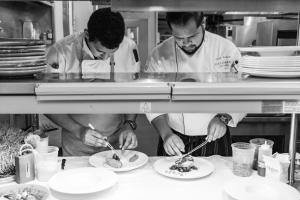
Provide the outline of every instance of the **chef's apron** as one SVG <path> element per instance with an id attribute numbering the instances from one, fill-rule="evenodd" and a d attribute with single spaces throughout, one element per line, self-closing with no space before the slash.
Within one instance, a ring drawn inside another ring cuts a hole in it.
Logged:
<path id="1" fill-rule="evenodd" d="M 208 156 L 215 155 L 228 156 L 232 156 L 231 142 L 231 138 L 229 129 L 228 126 L 226 132 L 224 136 L 216 140 L 206 144 L 205 146 L 199 149 L 192 153 L 192 156 Z M 172 129 L 173 133 L 180 137 L 185 145 L 185 152 L 183 152 L 183 154 L 187 153 L 200 144 L 206 140 L 204 139 L 208 136 L 207 135 L 197 136 L 192 136 L 184 135 Z M 157 152 L 158 156 L 169 156 L 165 151 L 164 147 L 164 143 L 160 136 L 158 146 L 158 150 Z"/>
<path id="2" fill-rule="evenodd" d="M 114 81 L 115 63 L 114 59 L 114 55 L 113 55 L 109 58 L 111 59 L 103 60 L 83 60 L 81 64 L 81 68 L 82 78 L 87 79 L 87 78 L 91 78 L 106 79 Z"/>

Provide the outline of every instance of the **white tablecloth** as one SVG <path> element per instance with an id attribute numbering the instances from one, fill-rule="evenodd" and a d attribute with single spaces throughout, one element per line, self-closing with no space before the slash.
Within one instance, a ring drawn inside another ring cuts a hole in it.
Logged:
<path id="1" fill-rule="evenodd" d="M 160 158 L 158 157 L 150 157 L 148 163 L 144 166 L 140 168 L 127 172 L 118 173 L 118 183 L 108 190 L 101 192 L 96 199 L 115 200 L 158 200 L 162 199 L 179 200 L 192 199 L 207 200 L 205 199 L 214 200 L 221 200 L 228 199 L 223 191 L 223 187 L 226 183 L 228 181 L 235 179 L 243 179 L 243 177 L 238 177 L 233 174 L 231 170 L 231 164 L 232 166 L 231 158 L 218 156 L 217 155 L 205 158 L 214 164 L 215 168 L 214 172 L 208 176 L 200 179 L 190 180 L 181 180 L 165 177 L 157 173 L 152 167 L 154 162 Z M 68 157 L 65 166 L 65 170 L 73 168 L 84 167 L 89 166 L 88 161 L 88 157 Z M 250 178 L 260 178 L 255 170 Z M 47 186 L 47 183 L 38 182 L 38 181 L 31 182 Z M 57 200 L 52 195 L 49 200 Z"/>

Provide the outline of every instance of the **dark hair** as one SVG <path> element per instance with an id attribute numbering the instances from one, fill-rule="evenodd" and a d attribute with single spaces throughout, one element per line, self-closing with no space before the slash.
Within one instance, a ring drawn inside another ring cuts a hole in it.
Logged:
<path id="1" fill-rule="evenodd" d="M 88 24 L 89 41 L 96 41 L 96 40 L 100 41 L 102 45 L 109 49 L 114 49 L 118 47 L 122 41 L 124 37 L 125 33 L 125 25 L 124 20 L 122 16 L 119 12 L 113 12 L 108 8 L 103 8 L 97 10 L 93 12 L 89 19 Z"/>
<path id="2" fill-rule="evenodd" d="M 202 24 L 203 18 L 203 12 L 167 12 L 166 17 L 167 22 L 170 28 L 171 29 L 172 29 L 171 24 L 180 25 L 185 25 L 190 19 L 194 19 L 196 22 L 197 27 L 198 27 Z"/>

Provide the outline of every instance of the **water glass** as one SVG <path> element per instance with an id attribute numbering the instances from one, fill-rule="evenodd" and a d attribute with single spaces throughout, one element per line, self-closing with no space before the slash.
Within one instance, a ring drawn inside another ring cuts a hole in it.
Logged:
<path id="1" fill-rule="evenodd" d="M 37 179 L 40 181 L 47 181 L 57 172 L 59 168 L 58 159 L 58 147 L 52 146 L 48 146 L 48 151 L 45 153 L 37 153 L 36 156 L 36 171 Z"/>
<path id="2" fill-rule="evenodd" d="M 245 177 L 250 176 L 252 173 L 252 169 L 254 157 L 254 154 L 255 148 L 248 143 L 238 142 L 239 143 L 234 143 L 230 146 L 232 146 L 233 158 L 233 173 L 238 176 Z"/>

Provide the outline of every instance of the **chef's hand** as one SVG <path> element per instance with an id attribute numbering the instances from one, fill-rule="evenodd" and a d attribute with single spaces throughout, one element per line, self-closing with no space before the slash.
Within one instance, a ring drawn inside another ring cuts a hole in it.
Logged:
<path id="1" fill-rule="evenodd" d="M 210 122 L 208 126 L 208 134 L 206 138 L 207 141 L 209 142 L 214 141 L 224 136 L 226 132 L 226 126 L 218 117 L 214 117 Z"/>
<path id="2" fill-rule="evenodd" d="M 130 126 L 126 126 L 125 124 L 125 129 L 120 133 L 119 140 L 119 146 L 122 150 L 129 149 L 133 149 L 137 147 L 138 145 L 137 137 L 133 131 Z"/>
<path id="3" fill-rule="evenodd" d="M 167 154 L 172 155 L 177 155 L 181 156 L 183 154 L 180 152 L 184 152 L 185 150 L 185 146 L 183 142 L 180 137 L 172 133 L 171 133 L 165 137 L 164 140 L 164 148 Z"/>
<path id="4" fill-rule="evenodd" d="M 95 147 L 106 147 L 106 140 L 105 142 L 106 137 L 102 135 L 102 134 L 95 130 L 93 130 L 89 128 L 84 128 L 81 133 L 80 136 L 81 139 L 84 144 Z"/>

